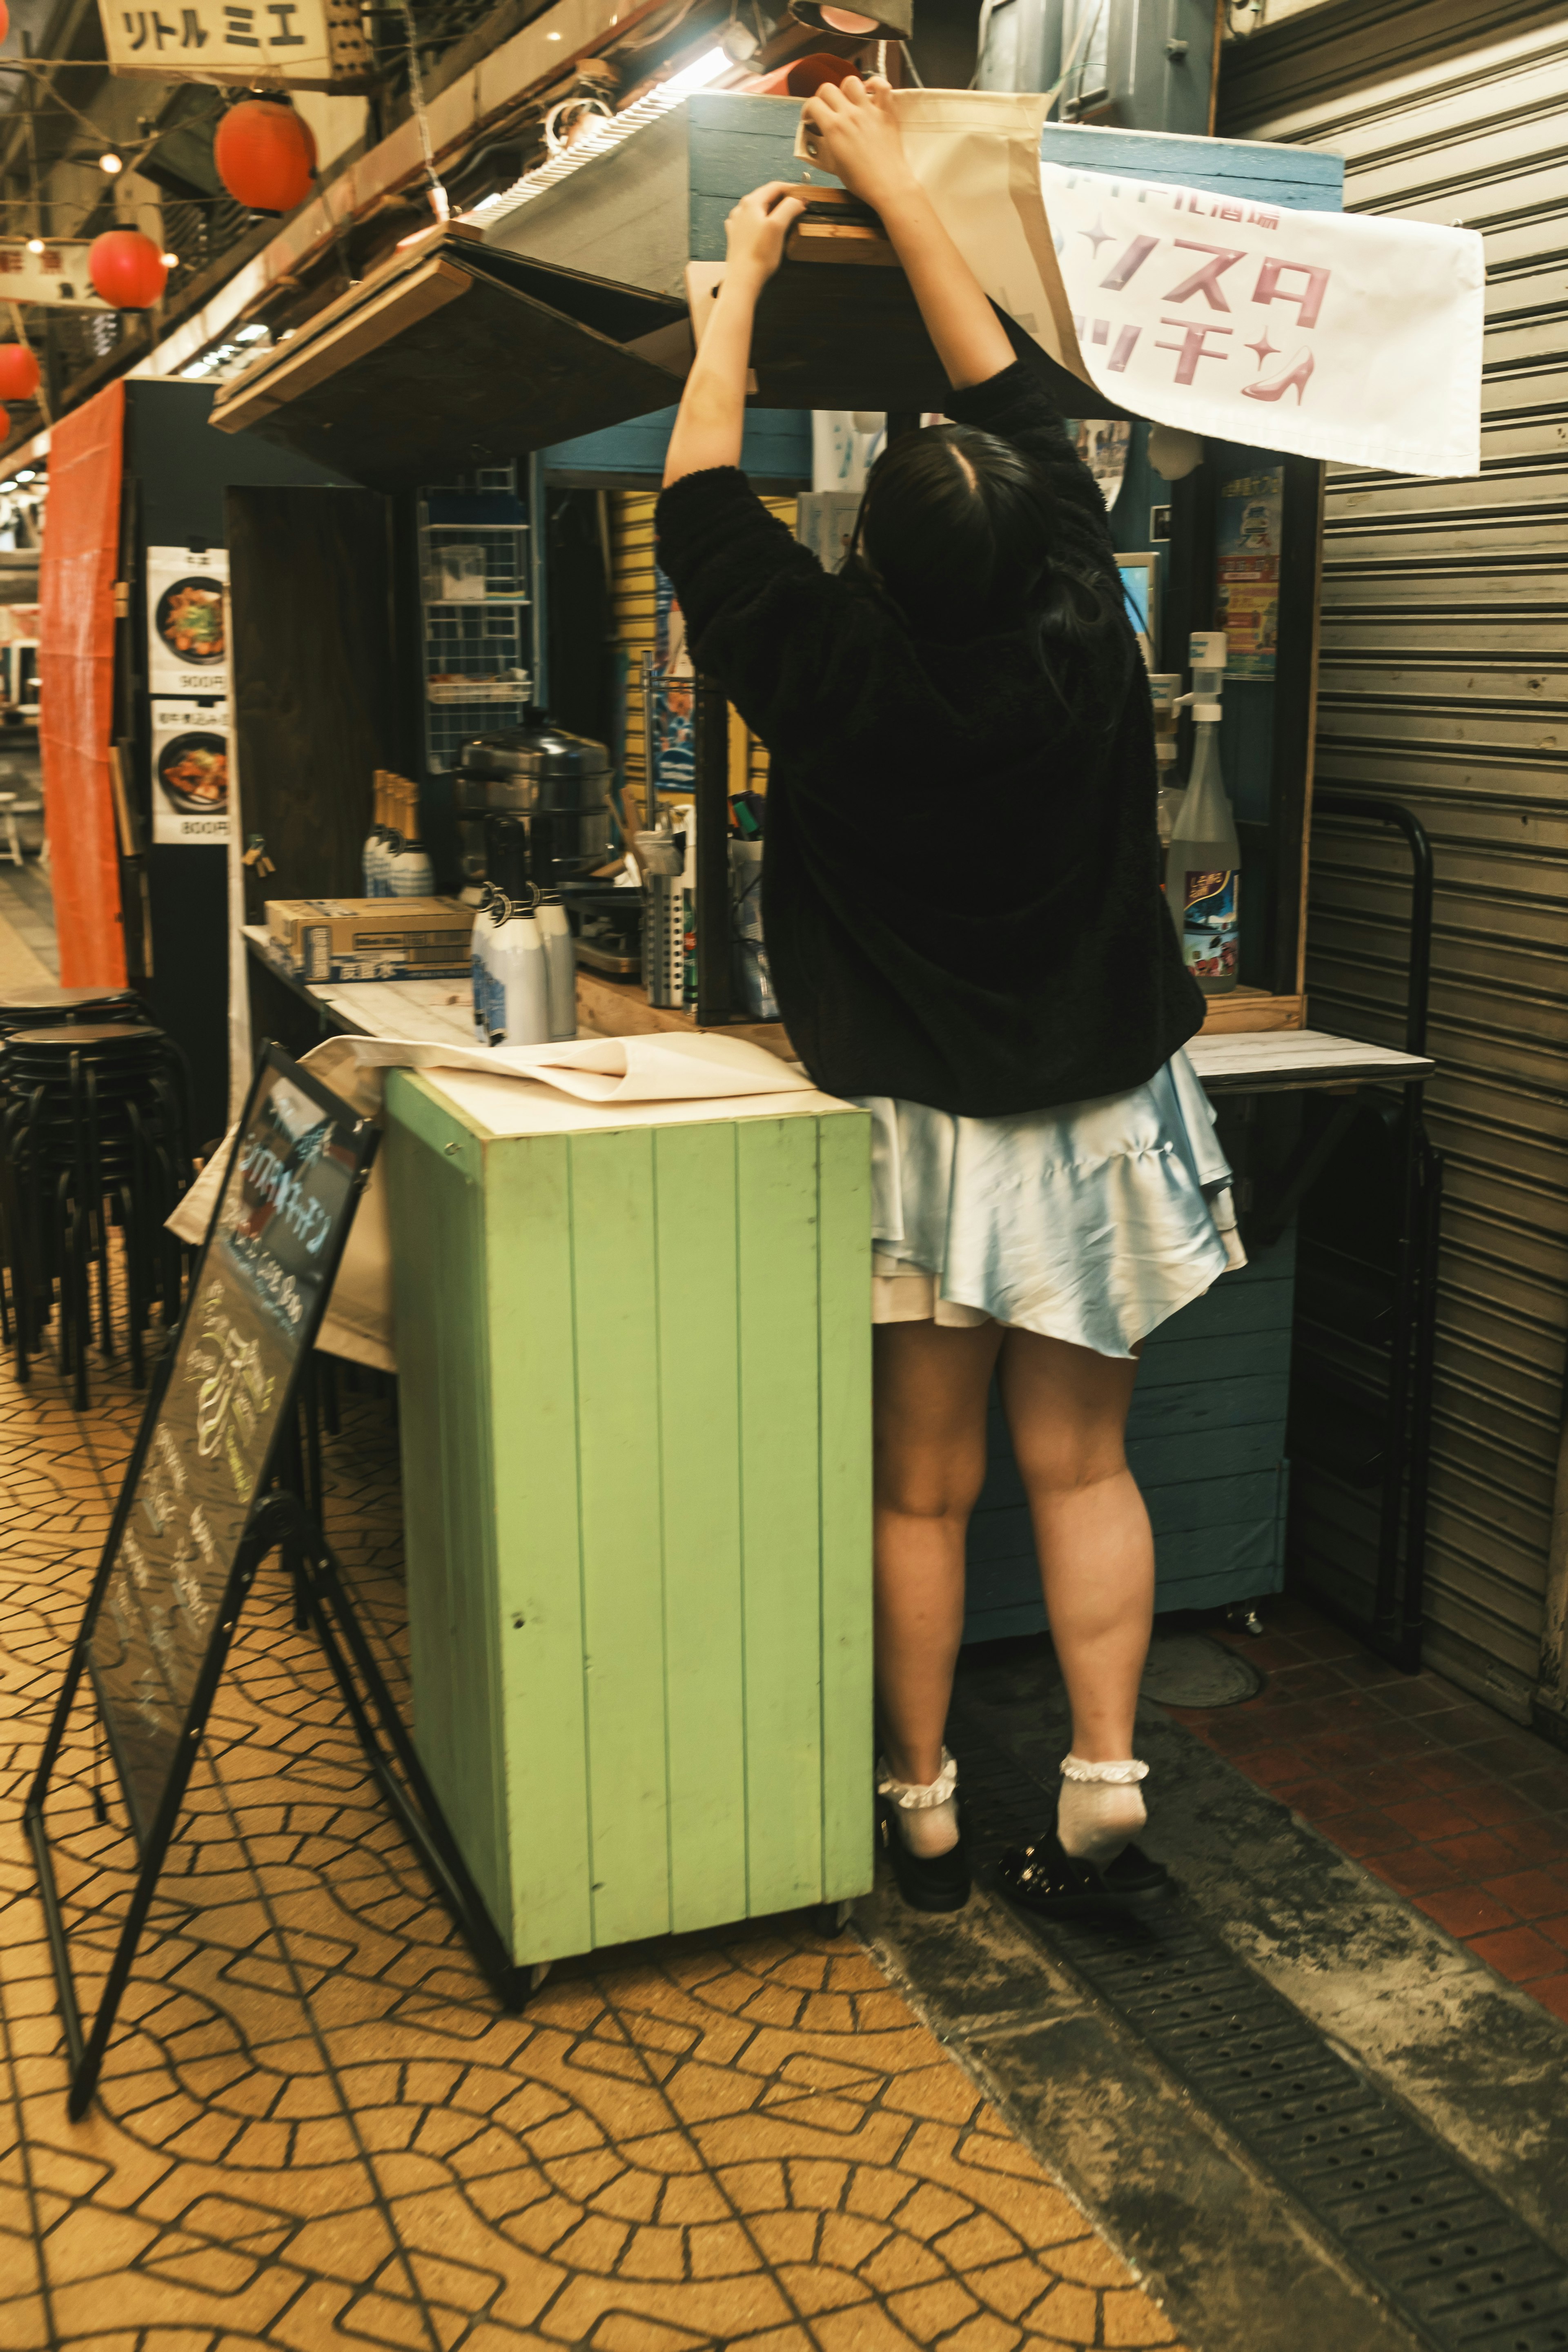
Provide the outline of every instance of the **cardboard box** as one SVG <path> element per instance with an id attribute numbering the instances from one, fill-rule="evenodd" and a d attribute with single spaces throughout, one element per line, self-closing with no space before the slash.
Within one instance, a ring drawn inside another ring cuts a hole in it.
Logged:
<path id="1" fill-rule="evenodd" d="M 317 983 L 354 980 L 454 976 L 468 971 L 474 909 L 457 899 L 442 898 L 400 899 L 378 898 L 268 901 L 268 952 L 297 977 Z"/>

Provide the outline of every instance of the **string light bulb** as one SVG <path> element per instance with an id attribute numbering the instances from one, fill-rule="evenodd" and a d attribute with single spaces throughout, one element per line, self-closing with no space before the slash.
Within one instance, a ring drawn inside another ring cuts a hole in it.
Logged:
<path id="1" fill-rule="evenodd" d="M 111 177 L 118 174 L 124 169 L 122 158 L 113 150 L 104 151 L 99 160 L 100 169 Z"/>
<path id="2" fill-rule="evenodd" d="M 165 268 L 174 269 L 179 266 L 179 257 L 172 251 L 165 250 L 162 254 L 161 257 Z"/>
<path id="3" fill-rule="evenodd" d="M 44 240 L 40 237 L 35 236 L 28 239 L 26 245 L 26 250 L 32 255 L 42 255 L 46 248 Z"/>

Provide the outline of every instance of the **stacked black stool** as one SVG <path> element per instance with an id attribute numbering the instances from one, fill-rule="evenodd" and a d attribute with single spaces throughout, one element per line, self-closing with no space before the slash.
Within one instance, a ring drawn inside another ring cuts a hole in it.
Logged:
<path id="1" fill-rule="evenodd" d="M 7 1332 L 19 1378 L 25 1381 L 51 1304 L 58 1307 L 59 1362 L 80 1408 L 89 1402 L 87 1351 L 93 1334 L 93 1290 L 96 1273 L 98 1343 L 108 1357 L 115 1349 L 109 1250 L 110 1226 L 121 1232 L 126 1272 L 126 1335 L 134 1381 L 144 1380 L 142 1335 L 156 1302 L 167 1327 L 177 1318 L 183 1274 L 182 1251 L 163 1224 L 190 1180 L 186 1082 L 182 1058 L 164 1033 L 137 1019 L 103 1019 L 104 1013 L 141 1013 L 135 999 L 113 1001 L 102 992 L 76 991 L 63 1008 L 0 999 L 0 1195 L 10 1283 Z M 34 1025 L 16 1025 L 30 1011 Z"/>

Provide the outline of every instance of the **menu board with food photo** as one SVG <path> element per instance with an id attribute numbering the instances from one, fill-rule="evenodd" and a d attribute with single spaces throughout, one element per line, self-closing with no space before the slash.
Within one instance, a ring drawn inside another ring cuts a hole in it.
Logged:
<path id="1" fill-rule="evenodd" d="M 148 691 L 153 695 L 201 695 L 226 698 L 229 673 L 226 599 L 227 560 L 225 549 L 153 547 L 147 551 Z"/>
<path id="2" fill-rule="evenodd" d="M 157 700 L 151 703 L 153 835 L 155 844 L 222 845 L 228 841 L 230 738 L 227 706 L 222 702 Z"/>

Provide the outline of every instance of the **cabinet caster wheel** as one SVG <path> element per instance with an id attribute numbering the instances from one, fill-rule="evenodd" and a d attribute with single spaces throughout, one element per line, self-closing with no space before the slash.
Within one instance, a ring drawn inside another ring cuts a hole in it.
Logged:
<path id="1" fill-rule="evenodd" d="M 542 1986 L 549 1975 L 552 1963 L 547 1960 L 531 1965 L 527 1971 L 527 1990 L 530 1994 L 536 1992 Z"/>
<path id="2" fill-rule="evenodd" d="M 812 1921 L 816 1932 L 826 1937 L 835 1937 L 842 1933 L 848 1921 L 853 1906 L 849 1899 L 814 1906 Z"/>

